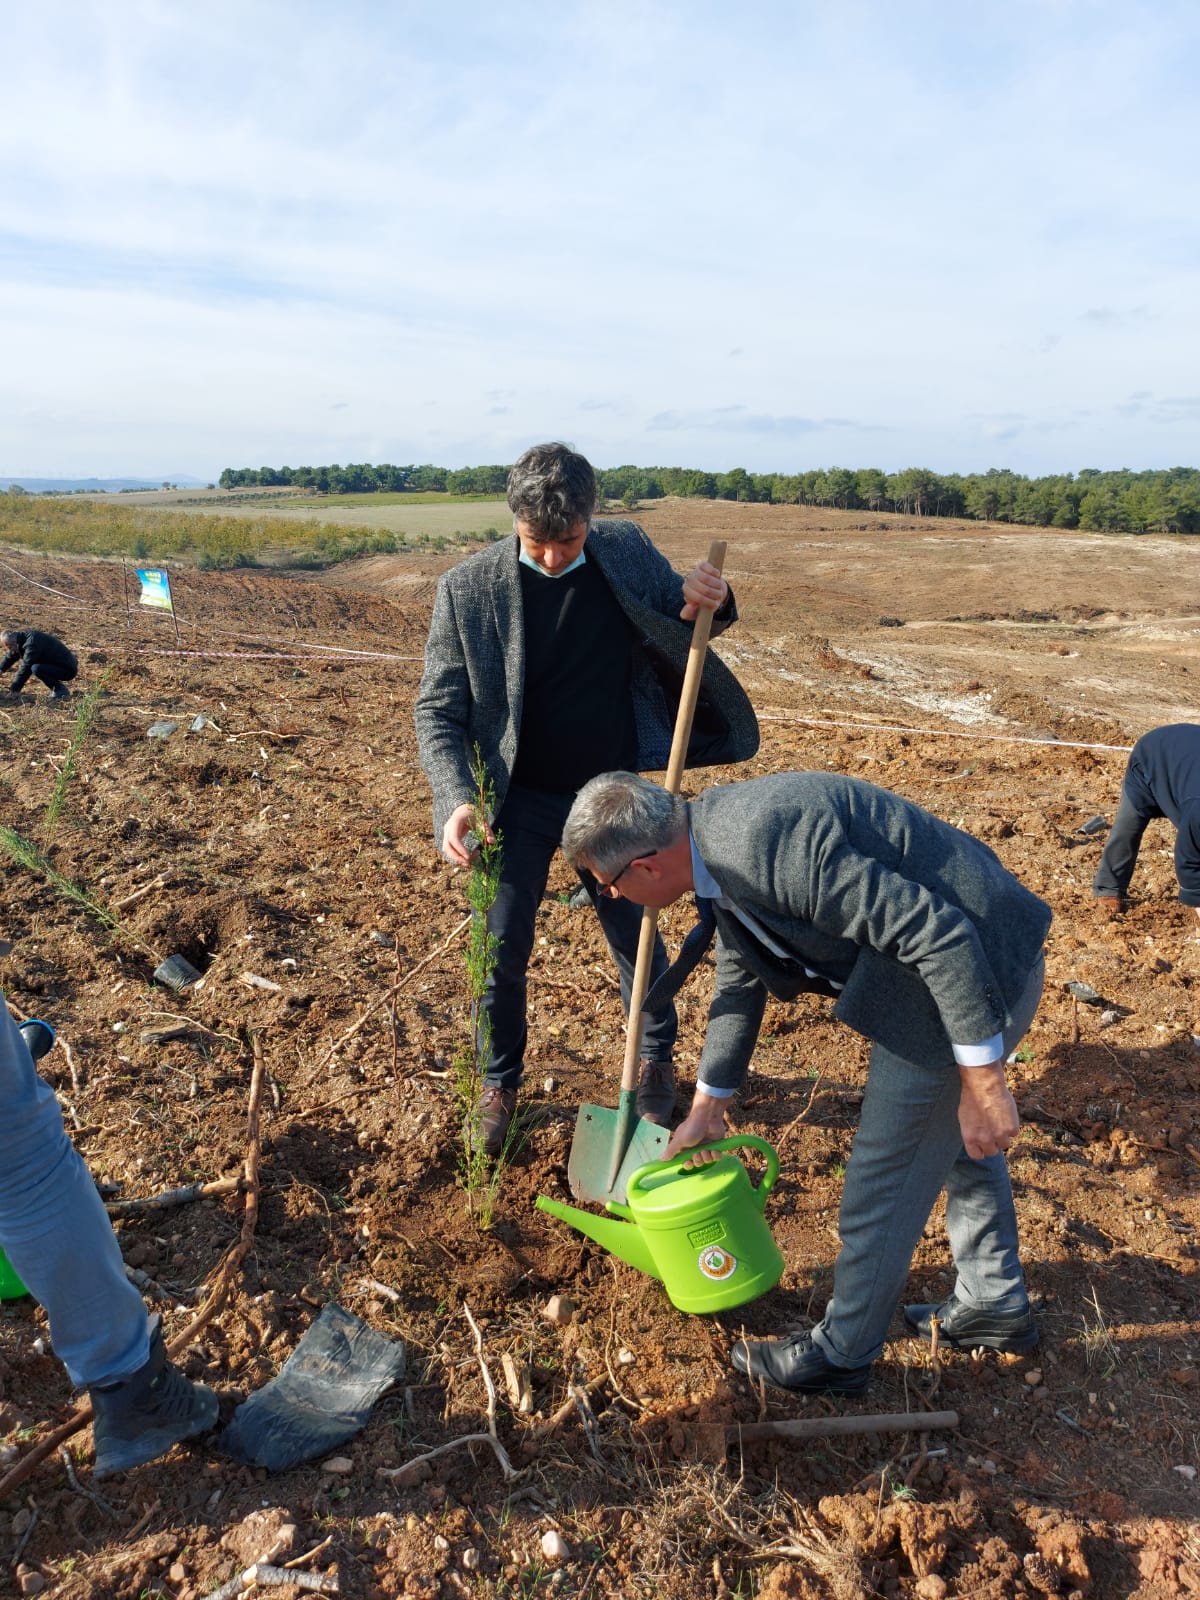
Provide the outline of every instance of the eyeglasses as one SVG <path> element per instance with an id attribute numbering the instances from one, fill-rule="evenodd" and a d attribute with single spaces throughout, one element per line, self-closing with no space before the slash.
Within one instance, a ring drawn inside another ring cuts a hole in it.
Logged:
<path id="1" fill-rule="evenodd" d="M 636 862 L 658 854 L 657 850 L 640 852 L 632 858 L 606 883 L 596 879 L 596 886 L 598 894 L 611 899 L 618 898 L 620 892 L 616 887 L 619 881 L 630 869 Z"/>

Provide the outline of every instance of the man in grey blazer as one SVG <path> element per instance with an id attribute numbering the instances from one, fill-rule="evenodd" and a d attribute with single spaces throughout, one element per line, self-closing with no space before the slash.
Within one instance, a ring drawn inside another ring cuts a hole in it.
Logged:
<path id="1" fill-rule="evenodd" d="M 584 456 L 553 442 L 527 450 L 510 472 L 507 500 L 514 514 L 514 537 L 479 551 L 445 574 L 438 583 L 415 716 L 421 762 L 433 790 L 434 833 L 445 858 L 462 867 L 471 863 L 475 817 L 474 754 L 477 750 L 493 792 L 494 825 L 503 843 L 500 886 L 488 920 L 499 947 L 482 1006 L 481 1026 L 490 1025 L 490 1055 L 478 1114 L 486 1153 L 499 1154 L 510 1131 L 527 1046 L 526 973 L 550 866 L 571 801 L 583 782 L 614 765 L 652 771 L 666 767 L 693 619 L 701 606 L 714 612 L 713 633 L 721 633 L 738 615 L 728 583 L 706 560 L 681 578 L 634 522 L 593 520 L 596 478 Z M 746 760 L 758 747 L 757 723 L 747 698 L 728 668 L 709 652 L 687 765 Z M 637 1112 L 666 1126 L 674 1107 L 675 1008 L 670 1003 L 646 1016 Z M 640 921 L 635 907 L 596 898 L 591 874 L 583 874 L 619 972 L 623 1004 L 628 1008 Z M 664 972 L 668 960 L 659 940 L 652 971 Z"/>
<path id="2" fill-rule="evenodd" d="M 1004 1152 L 1018 1134 L 1019 1114 L 1005 1083 L 1005 1062 L 1033 1019 L 1041 993 L 1050 909 L 1021 885 L 986 846 L 890 791 L 833 773 L 786 773 L 710 789 L 690 804 L 630 772 L 601 774 L 580 791 L 563 831 L 563 851 L 574 865 L 590 869 L 602 892 L 661 908 L 694 889 L 703 924 L 716 925 L 716 981 L 693 1105 L 666 1149 L 669 1156 L 725 1135 L 728 1100 L 744 1084 L 768 995 L 787 1000 L 807 990 L 832 996 L 835 1015 L 872 1041 L 867 1087 L 845 1179 L 832 1298 L 814 1330 L 772 1342 L 742 1341 L 733 1347 L 735 1367 L 792 1391 L 855 1394 L 866 1388 L 931 1208 L 943 1187 L 957 1282 L 948 1302 L 905 1307 L 908 1327 L 928 1339 L 936 1315 L 943 1344 L 1021 1352 L 1038 1343 L 1018 1253 L 1017 1224 Z M 676 965 L 682 978 L 704 940 L 691 934 Z M 658 1003 L 678 985 L 674 968 L 659 987 Z"/>

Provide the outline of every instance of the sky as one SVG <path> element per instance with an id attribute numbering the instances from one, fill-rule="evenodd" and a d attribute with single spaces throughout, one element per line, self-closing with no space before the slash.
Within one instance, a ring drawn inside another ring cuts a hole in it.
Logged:
<path id="1" fill-rule="evenodd" d="M 603 468 L 624 463 L 793 472 L 829 465 L 1032 473 L 1200 463 L 1200 7 L 1190 0 L 698 0 L 338 1 L 41 0 L 0 8 L 0 471 L 16 475 L 216 478 L 223 467 L 361 462 L 506 463 L 538 439 L 565 438 Z"/>

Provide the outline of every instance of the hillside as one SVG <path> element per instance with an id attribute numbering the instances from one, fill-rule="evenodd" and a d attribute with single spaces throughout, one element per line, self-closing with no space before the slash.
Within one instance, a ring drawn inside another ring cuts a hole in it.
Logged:
<path id="1" fill-rule="evenodd" d="M 132 937 L 203 968 L 204 983 L 178 995 L 150 982 L 151 963 L 8 859 L 0 863 L 0 985 L 19 1012 L 48 1017 L 70 1047 L 45 1062 L 93 1174 L 128 1199 L 242 1170 L 254 1039 L 266 1067 L 257 1226 L 231 1296 L 186 1355 L 187 1371 L 218 1386 L 225 1410 L 275 1375 L 322 1304 L 332 1299 L 406 1345 L 406 1384 L 378 1401 L 339 1474 L 315 1464 L 268 1478 L 201 1447 L 104 1486 L 111 1512 L 77 1490 L 55 1455 L 0 1501 L 0 1544 L 68 1600 L 207 1596 L 295 1523 L 293 1553 L 353 1596 L 544 1596 L 974 1597 L 1083 1593 L 1105 1600 L 1197 1593 L 1200 922 L 1175 900 L 1169 829 L 1152 826 L 1125 919 L 1097 921 L 1089 889 L 1101 843 L 1080 825 L 1114 811 L 1127 744 L 1149 725 L 1199 717 L 1195 551 L 1181 538 L 1126 539 L 764 506 L 667 501 L 638 515 L 677 567 L 724 537 L 742 620 L 717 647 L 746 683 L 762 718 L 762 750 L 748 768 L 689 775 L 691 786 L 791 768 L 828 767 L 892 787 L 984 839 L 1054 911 L 1045 1002 L 1012 1076 L 1025 1123 L 1012 1162 L 1030 1284 L 1041 1306 L 1042 1348 L 1031 1358 L 930 1354 L 895 1328 L 865 1399 L 831 1405 L 753 1393 L 727 1366 L 731 1340 L 808 1324 L 828 1296 L 841 1178 L 864 1082 L 865 1046 L 811 999 L 769 1007 L 738 1125 L 778 1144 L 784 1171 L 766 1212 L 788 1266 L 778 1289 L 725 1318 L 684 1317 L 657 1285 L 532 1208 L 538 1193 L 566 1198 L 565 1162 L 580 1101 L 614 1102 L 622 1050 L 619 999 L 594 917 L 568 909 L 573 874 L 555 864 L 533 965 L 522 1144 L 500 1184 L 494 1229 L 480 1232 L 458 1180 L 450 1062 L 464 1029 L 463 881 L 435 852 L 411 719 L 434 581 L 454 553 L 383 556 L 318 575 L 178 572 L 181 655 L 169 617 L 125 613 L 120 564 L 4 554 L 10 623 L 49 627 L 81 651 L 83 687 L 107 674 L 95 721 L 60 785 L 73 716 L 38 693 L 0 705 L 0 795 L 5 825 L 46 844 L 46 809 L 58 785 L 67 802 L 49 847 L 57 869 L 114 905 Z M 117 1221 L 126 1261 L 156 1287 L 170 1336 L 188 1325 L 198 1293 L 243 1229 L 245 1199 L 235 1193 Z M 0 1310 L 0 1427 L 5 1473 L 73 1406 L 38 1310 L 24 1301 Z M 925 1409 L 957 1409 L 957 1432 L 751 1443 L 714 1456 L 708 1423 Z M 448 1450 L 403 1477 L 378 1475 L 488 1425 L 479 1351 L 499 1385 L 498 1434 L 519 1476 L 507 1483 L 487 1443 Z M 706 964 L 681 1001 L 680 1076 L 694 1073 L 713 974 Z M 941 1298 L 947 1288 L 945 1234 L 935 1216 L 912 1273 L 910 1299 Z M 532 1413 L 510 1406 L 500 1370 L 504 1353 L 531 1367 Z M 541 1315 L 556 1292 L 580 1307 L 565 1329 Z M 672 947 L 691 921 L 684 905 L 662 917 Z M 550 1562 L 539 1541 L 554 1528 L 571 1552 Z M 1066 983 L 1088 983 L 1104 1003 L 1079 1004 Z"/>

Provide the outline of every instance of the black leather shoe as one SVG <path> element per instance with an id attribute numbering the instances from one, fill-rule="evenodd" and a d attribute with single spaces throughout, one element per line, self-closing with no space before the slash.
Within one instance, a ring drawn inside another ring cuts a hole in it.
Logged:
<path id="1" fill-rule="evenodd" d="M 636 1109 L 638 1116 L 662 1127 L 669 1126 L 676 1104 L 674 1068 L 671 1062 L 642 1060 L 641 1073 L 636 1099 Z"/>
<path id="2" fill-rule="evenodd" d="M 921 1304 L 905 1306 L 903 1316 L 909 1329 L 927 1342 L 932 1339 L 931 1316 L 936 1314 L 939 1320 L 939 1343 L 955 1349 L 971 1350 L 982 1347 L 1006 1353 L 1021 1354 L 1032 1350 L 1039 1344 L 1039 1335 L 1031 1310 L 1028 1306 L 1018 1311 L 1002 1311 L 981 1307 L 971 1307 L 959 1302 L 953 1295 L 941 1305 Z"/>
<path id="3" fill-rule="evenodd" d="M 505 1147 L 517 1103 L 518 1094 L 516 1089 L 509 1089 L 486 1083 L 481 1090 L 478 1106 L 477 1129 L 486 1155 L 493 1158 L 501 1154 Z"/>
<path id="4" fill-rule="evenodd" d="M 851 1368 L 839 1367 L 829 1362 L 808 1333 L 794 1333 L 774 1342 L 739 1341 L 731 1348 L 733 1366 L 755 1381 L 763 1380 L 775 1387 L 797 1393 L 819 1393 L 848 1396 L 864 1393 L 869 1380 L 872 1364 Z"/>

